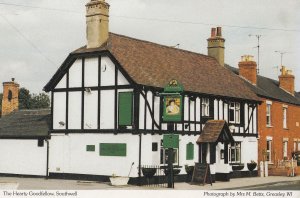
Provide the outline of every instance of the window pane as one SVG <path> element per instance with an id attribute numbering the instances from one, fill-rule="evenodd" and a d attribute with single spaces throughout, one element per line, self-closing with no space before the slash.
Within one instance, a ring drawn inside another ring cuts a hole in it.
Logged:
<path id="1" fill-rule="evenodd" d="M 234 122 L 234 111 L 235 110 L 231 109 L 229 111 L 229 120 L 230 122 Z"/>

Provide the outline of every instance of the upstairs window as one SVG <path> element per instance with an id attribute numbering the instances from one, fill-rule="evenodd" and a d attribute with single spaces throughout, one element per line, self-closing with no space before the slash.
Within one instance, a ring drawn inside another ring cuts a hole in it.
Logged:
<path id="1" fill-rule="evenodd" d="M 236 102 L 230 102 L 229 105 L 229 121 L 230 123 L 234 123 L 239 124 L 240 122 L 240 103 Z"/>
<path id="2" fill-rule="evenodd" d="M 266 120 L 267 126 L 271 126 L 271 104 L 267 104 L 266 111 Z"/>
<path id="3" fill-rule="evenodd" d="M 283 110 L 283 128 L 285 128 L 286 130 L 287 126 L 287 107 L 284 107 Z"/>
<path id="4" fill-rule="evenodd" d="M 119 109 L 118 116 L 119 126 L 132 126 L 133 114 L 133 93 L 131 92 L 119 92 Z"/>
<path id="5" fill-rule="evenodd" d="M 201 115 L 204 116 L 209 116 L 209 111 L 210 113 L 209 109 L 210 111 L 209 104 L 209 99 L 207 98 L 203 98 L 202 101 L 202 105 L 201 103 L 202 107 L 201 106 L 202 110 Z"/>

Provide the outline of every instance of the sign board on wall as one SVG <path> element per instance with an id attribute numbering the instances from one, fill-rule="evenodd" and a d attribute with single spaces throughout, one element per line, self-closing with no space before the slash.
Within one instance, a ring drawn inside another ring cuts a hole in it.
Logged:
<path id="1" fill-rule="evenodd" d="M 163 135 L 163 147 L 166 148 L 179 148 L 179 135 L 169 134 L 165 135 Z"/>
<path id="2" fill-rule="evenodd" d="M 166 122 L 181 122 L 182 120 L 182 114 L 183 104 L 182 97 L 179 93 L 183 91 L 183 88 L 181 84 L 176 80 L 172 80 L 168 83 L 169 84 L 165 86 L 163 96 L 164 94 L 163 111 L 163 121 Z"/>
<path id="3" fill-rule="evenodd" d="M 124 143 L 100 143 L 99 150 L 100 148 L 100 156 L 126 156 L 126 144 Z"/>

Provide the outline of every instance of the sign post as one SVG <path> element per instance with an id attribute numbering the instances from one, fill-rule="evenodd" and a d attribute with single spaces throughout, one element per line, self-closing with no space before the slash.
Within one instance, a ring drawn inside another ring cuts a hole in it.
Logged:
<path id="1" fill-rule="evenodd" d="M 167 86 L 165 86 L 163 95 L 163 115 L 162 120 L 170 125 L 182 121 L 182 107 L 183 105 L 181 93 L 183 90 L 183 86 L 176 80 L 171 80 Z M 179 135 L 174 135 L 173 131 L 173 127 L 171 127 L 171 134 L 164 135 L 163 138 L 163 147 L 167 149 L 168 179 L 168 188 L 174 188 L 174 173 L 173 169 L 174 157 L 174 148 L 179 148 Z"/>

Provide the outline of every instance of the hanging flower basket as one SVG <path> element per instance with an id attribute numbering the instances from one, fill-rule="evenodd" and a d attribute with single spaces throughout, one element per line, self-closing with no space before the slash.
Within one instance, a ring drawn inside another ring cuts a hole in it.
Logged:
<path id="1" fill-rule="evenodd" d="M 109 177 L 110 181 L 113 186 L 123 186 L 128 184 L 129 178 L 129 177 L 113 176 L 114 177 Z"/>

